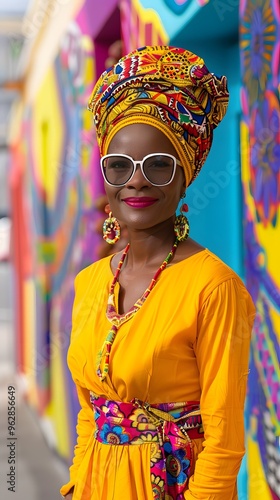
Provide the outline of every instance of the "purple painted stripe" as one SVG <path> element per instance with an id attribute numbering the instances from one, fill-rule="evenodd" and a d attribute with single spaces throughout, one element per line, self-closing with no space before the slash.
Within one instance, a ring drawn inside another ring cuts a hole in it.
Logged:
<path id="1" fill-rule="evenodd" d="M 99 0 L 86 0 L 84 5 L 80 12 L 76 17 L 76 21 L 82 28 L 84 33 L 90 34 L 94 40 L 97 37 L 99 32 L 101 31 L 107 20 L 111 15 L 114 10 L 119 4 L 119 0 L 106 0 L 106 9 Z"/>

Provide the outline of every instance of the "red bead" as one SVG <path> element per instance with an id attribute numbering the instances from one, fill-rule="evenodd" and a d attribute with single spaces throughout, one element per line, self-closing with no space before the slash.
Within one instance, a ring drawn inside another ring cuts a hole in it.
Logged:
<path id="1" fill-rule="evenodd" d="M 188 212 L 189 208 L 188 210 L 188 206 L 185 202 L 183 205 L 182 203 L 181 210 L 180 208 L 181 213 L 186 212 Z"/>

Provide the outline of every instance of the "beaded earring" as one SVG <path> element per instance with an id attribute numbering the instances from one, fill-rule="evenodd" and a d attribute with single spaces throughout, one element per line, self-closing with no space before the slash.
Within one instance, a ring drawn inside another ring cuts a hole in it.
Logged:
<path id="1" fill-rule="evenodd" d="M 109 215 L 109 217 L 104 221 L 103 226 L 103 239 L 109 244 L 115 244 L 120 238 L 120 225 L 118 221 L 115 217 L 112 216 L 112 212 L 110 210 Z"/>
<path id="2" fill-rule="evenodd" d="M 184 212 L 188 212 L 188 205 L 184 203 L 183 203 L 180 208 L 181 215 L 176 216 L 174 223 L 174 232 L 176 236 L 179 241 L 183 241 L 187 239 L 189 234 L 189 222 L 187 218 L 183 213 Z"/>

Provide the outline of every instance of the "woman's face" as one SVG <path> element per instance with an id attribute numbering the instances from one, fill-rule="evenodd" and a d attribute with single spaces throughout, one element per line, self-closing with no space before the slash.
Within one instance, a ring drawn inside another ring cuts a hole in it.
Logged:
<path id="1" fill-rule="evenodd" d="M 135 173 L 131 179 L 123 186 L 119 187 L 113 187 L 105 183 L 105 188 L 111 210 L 114 216 L 124 223 L 129 228 L 137 230 L 145 230 L 156 226 L 173 217 L 175 213 L 179 200 L 185 190 L 185 181 L 182 167 L 177 165 L 175 175 L 171 183 L 165 186 L 155 186 L 145 179 L 138 164 Z M 146 156 L 153 153 L 168 153 L 178 158 L 176 151 L 166 135 L 156 128 L 145 124 L 133 124 L 125 127 L 116 133 L 109 145 L 108 154 L 127 154 L 135 160 L 141 160 Z"/>

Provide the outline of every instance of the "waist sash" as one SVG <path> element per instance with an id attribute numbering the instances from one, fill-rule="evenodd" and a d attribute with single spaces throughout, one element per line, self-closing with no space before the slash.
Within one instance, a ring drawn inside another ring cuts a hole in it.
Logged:
<path id="1" fill-rule="evenodd" d="M 192 439 L 203 438 L 203 430 L 200 409 L 198 401 L 178 403 L 149 404 L 135 399 L 131 402 L 122 402 L 107 400 L 91 393 L 91 402 L 93 407 L 96 425 L 95 439 L 105 445 L 138 445 L 149 444 L 151 449 L 150 459 L 151 479 L 154 500 L 162 500 L 166 498 L 170 500 L 180 500 L 184 498 L 183 493 L 187 489 L 189 477 L 193 474 L 194 463 Z"/>

